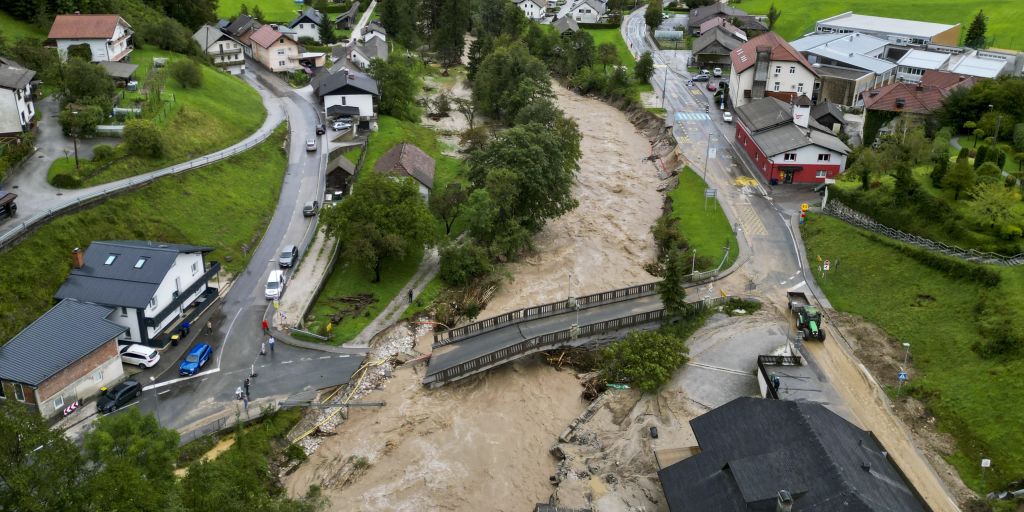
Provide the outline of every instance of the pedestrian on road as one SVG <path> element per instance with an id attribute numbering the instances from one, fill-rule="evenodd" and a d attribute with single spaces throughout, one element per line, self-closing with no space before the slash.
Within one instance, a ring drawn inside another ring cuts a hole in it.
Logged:
<path id="1" fill-rule="evenodd" d="M 414 295 L 413 289 L 411 287 L 408 291 L 408 297 L 409 303 L 412 303 Z"/>
<path id="2" fill-rule="evenodd" d="M 262 319 L 262 329 L 264 334 L 268 334 L 269 332 L 269 325 L 266 319 Z"/>
<path id="3" fill-rule="evenodd" d="M 245 396 L 248 397 L 250 392 L 250 380 L 247 376 L 243 381 Z"/>
<path id="4" fill-rule="evenodd" d="M 239 400 L 243 399 L 244 395 L 243 390 L 241 386 L 240 386 L 236 388 L 235 395 L 235 400 Z"/>
<path id="5" fill-rule="evenodd" d="M 266 343 L 261 341 L 261 345 L 260 354 L 261 356 L 265 356 L 266 354 Z"/>
<path id="6" fill-rule="evenodd" d="M 274 352 L 275 340 L 273 336 L 269 337 L 268 342 L 270 349 L 271 353 L 273 353 Z"/>
<path id="7" fill-rule="evenodd" d="M 210 336 L 213 332 L 212 321 L 208 321 L 206 324 L 206 334 Z"/>
<path id="8" fill-rule="evenodd" d="M 189 334 L 191 325 L 189 321 L 183 321 L 182 328 L 186 336 Z"/>

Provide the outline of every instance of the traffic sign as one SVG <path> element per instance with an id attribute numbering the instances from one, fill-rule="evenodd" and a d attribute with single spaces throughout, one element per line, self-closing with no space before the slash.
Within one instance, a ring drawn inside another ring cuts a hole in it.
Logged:
<path id="1" fill-rule="evenodd" d="M 810 206 L 806 203 L 802 203 L 801 206 L 801 211 L 804 212 L 808 211 L 809 207 Z"/>
<path id="2" fill-rule="evenodd" d="M 829 271 L 830 269 L 830 260 L 826 259 L 824 262 L 824 263 L 823 267 L 825 271 Z"/>
<path id="3" fill-rule="evenodd" d="M 901 371 L 899 372 L 898 373 L 898 380 L 902 382 L 903 381 L 907 381 L 908 379 L 908 375 L 905 371 Z"/>

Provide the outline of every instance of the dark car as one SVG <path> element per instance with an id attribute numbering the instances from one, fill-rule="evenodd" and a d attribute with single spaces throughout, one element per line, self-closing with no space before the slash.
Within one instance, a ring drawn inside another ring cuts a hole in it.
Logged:
<path id="1" fill-rule="evenodd" d="M 140 383 L 135 380 L 129 379 L 110 389 L 103 388 L 102 393 L 97 402 L 97 408 L 100 413 L 111 413 L 130 402 L 141 395 L 142 387 Z"/>
<path id="2" fill-rule="evenodd" d="M 322 124 L 318 124 L 316 127 L 316 134 L 319 135 L 323 135 L 326 131 L 326 127 Z"/>
<path id="3" fill-rule="evenodd" d="M 303 216 L 308 217 L 315 216 L 319 209 L 319 205 L 318 201 L 311 201 L 304 204 L 303 209 Z"/>
<path id="4" fill-rule="evenodd" d="M 212 354 L 212 350 L 210 346 L 204 343 L 200 343 L 191 349 L 188 354 L 179 366 L 179 374 L 183 376 L 192 375 L 196 374 L 208 361 Z"/>

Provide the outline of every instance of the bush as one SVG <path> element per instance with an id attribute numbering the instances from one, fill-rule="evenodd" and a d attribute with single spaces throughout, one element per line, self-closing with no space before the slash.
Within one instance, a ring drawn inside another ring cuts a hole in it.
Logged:
<path id="1" fill-rule="evenodd" d="M 1024 328 L 1022 328 L 1018 308 L 1002 293 L 986 292 L 979 300 L 975 309 L 977 328 L 983 338 L 973 343 L 971 349 L 983 357 L 1018 355 L 1024 346 Z"/>
<path id="2" fill-rule="evenodd" d="M 468 284 L 474 280 L 489 274 L 493 268 L 489 257 L 484 249 L 473 243 L 464 243 L 459 245 L 453 245 L 442 249 L 441 254 L 439 276 L 444 283 L 454 286 L 462 286 Z"/>
<path id="3" fill-rule="evenodd" d="M 977 149 L 975 158 L 974 163 L 975 170 L 985 162 L 988 155 L 989 147 L 986 145 L 982 145 Z"/>
<path id="4" fill-rule="evenodd" d="M 653 392 L 669 380 L 676 369 L 688 361 L 687 353 L 686 338 L 671 333 L 642 331 L 635 331 L 627 335 L 624 339 L 601 350 L 601 369 L 603 377 L 611 381 L 627 382 L 645 392 Z"/>
<path id="5" fill-rule="evenodd" d="M 93 161 L 101 161 L 106 160 L 112 157 L 114 153 L 114 149 L 111 145 L 101 144 L 93 147 Z"/>
<path id="6" fill-rule="evenodd" d="M 1013 142 L 1014 148 L 1018 151 L 1024 151 L 1024 123 L 1019 123 L 1015 125 L 1013 133 Z"/>
<path id="7" fill-rule="evenodd" d="M 74 175 L 66 174 L 57 174 L 51 179 L 51 183 L 54 187 L 72 189 L 81 187 L 81 182 L 80 178 Z"/>
<path id="8" fill-rule="evenodd" d="M 169 66 L 169 71 L 172 77 L 184 88 L 198 88 L 202 86 L 203 79 L 202 70 L 198 64 L 189 59 L 180 59 L 172 62 Z"/>
<path id="9" fill-rule="evenodd" d="M 123 139 L 129 153 L 136 156 L 157 158 L 163 156 L 165 148 L 162 135 L 156 125 L 151 121 L 143 119 L 131 119 L 125 124 Z"/>

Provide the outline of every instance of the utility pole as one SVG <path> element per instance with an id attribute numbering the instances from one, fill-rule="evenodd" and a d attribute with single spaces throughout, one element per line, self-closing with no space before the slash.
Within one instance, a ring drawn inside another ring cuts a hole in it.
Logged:
<path id="1" fill-rule="evenodd" d="M 707 174 L 708 162 L 710 158 L 712 138 L 712 134 L 713 133 L 709 132 L 708 137 L 708 141 L 705 160 L 704 165 L 703 177 L 705 184 L 706 189 L 707 187 Z"/>

